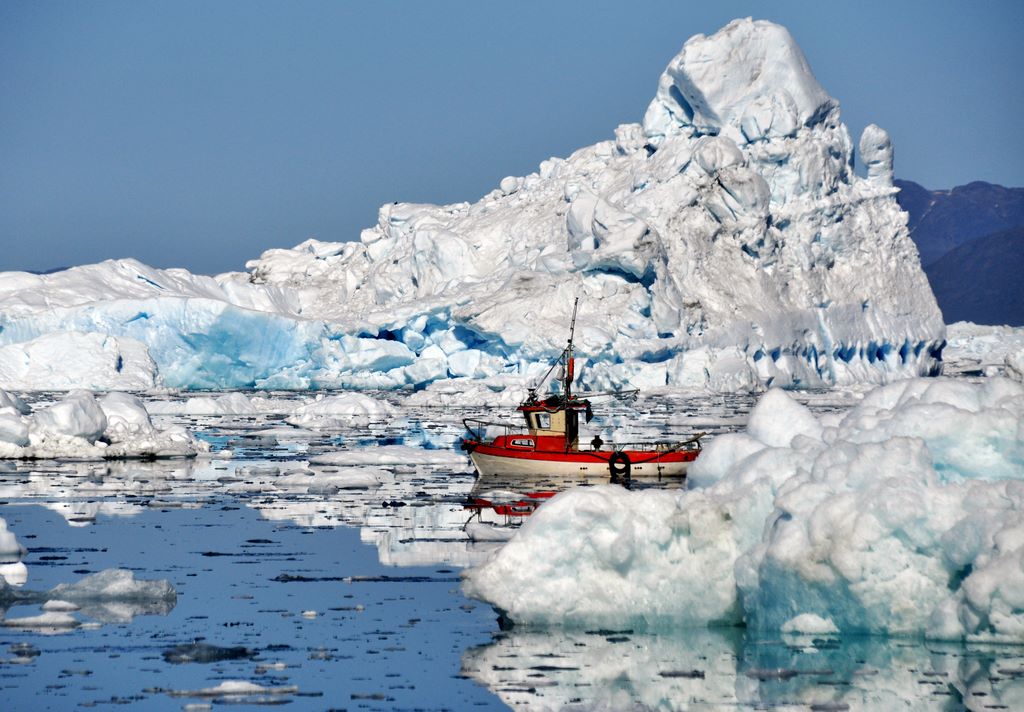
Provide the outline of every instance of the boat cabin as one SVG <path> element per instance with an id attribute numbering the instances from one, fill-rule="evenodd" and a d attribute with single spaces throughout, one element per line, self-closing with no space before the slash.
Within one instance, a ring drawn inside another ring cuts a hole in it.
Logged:
<path id="1" fill-rule="evenodd" d="M 579 423 L 580 413 L 584 413 L 585 419 L 588 423 L 592 416 L 592 410 L 589 401 L 572 398 L 568 400 L 558 396 L 553 396 L 544 401 L 530 400 L 519 406 L 518 410 L 523 413 L 527 426 L 529 438 L 533 441 L 530 445 L 539 450 L 568 452 L 578 450 L 579 440 Z"/>

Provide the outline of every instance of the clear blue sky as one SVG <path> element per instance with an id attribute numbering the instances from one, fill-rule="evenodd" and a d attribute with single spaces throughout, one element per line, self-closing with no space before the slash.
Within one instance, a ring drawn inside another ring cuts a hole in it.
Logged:
<path id="1" fill-rule="evenodd" d="M 281 2 L 237 1 L 193 2 L 0 0 L 0 269 L 45 269 L 129 256 L 160 267 L 180 266 L 206 273 L 237 269 L 269 247 L 289 247 L 305 239 L 348 240 L 376 221 L 378 205 L 395 200 L 441 202 L 476 200 L 506 175 L 526 175 L 543 160 L 610 137 L 616 124 L 641 120 L 661 72 L 691 34 L 712 33 L 735 17 L 753 16 L 785 24 L 801 45 L 819 81 L 839 101 L 855 142 L 866 123 L 878 123 L 894 136 L 897 175 L 937 189 L 980 180 L 1024 186 L 1023 2 L 619 2 Z"/>

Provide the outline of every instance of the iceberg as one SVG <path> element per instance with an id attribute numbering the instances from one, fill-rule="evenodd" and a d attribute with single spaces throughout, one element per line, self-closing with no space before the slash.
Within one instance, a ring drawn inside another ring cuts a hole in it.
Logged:
<path id="1" fill-rule="evenodd" d="M 162 429 L 154 426 L 144 405 L 136 396 L 119 392 L 109 392 L 98 400 L 90 390 L 73 390 L 55 403 L 33 409 L 17 398 L 0 389 L 0 459 L 46 459 L 50 458 L 101 459 L 192 457 L 209 449 L 207 444 L 199 441 L 183 427 L 172 425 Z"/>
<path id="2" fill-rule="evenodd" d="M 691 468 L 690 490 L 633 492 L 609 485 L 563 492 L 543 505 L 489 562 L 465 574 L 464 592 L 497 606 L 515 625 L 655 629 L 741 623 L 756 631 L 828 634 L 871 633 L 960 640 L 1024 643 L 1024 385 L 998 377 L 977 383 L 943 379 L 907 379 L 873 390 L 848 412 L 816 417 L 782 390 L 772 389 L 758 401 L 745 432 L 715 437 Z"/>
<path id="3" fill-rule="evenodd" d="M 576 338 L 581 387 L 680 387 L 730 391 L 872 383 L 941 372 L 945 329 L 892 187 L 892 142 L 884 129 L 869 125 L 859 143 L 868 176 L 854 174 L 854 144 L 839 116 L 839 105 L 815 79 L 800 49 L 783 26 L 747 18 L 690 39 L 662 74 L 642 122 L 615 128 L 614 137 L 560 158 L 548 158 L 530 176 L 510 176 L 476 202 L 436 205 L 397 203 L 381 206 L 377 221 L 354 242 L 306 241 L 291 249 L 272 249 L 246 264 L 247 272 L 206 277 L 178 269 L 158 270 L 129 259 L 78 267 L 51 275 L 0 274 L 0 387 L 31 389 L 79 387 L 131 389 L 158 386 L 198 389 L 424 389 L 434 384 L 486 379 L 517 387 L 537 376 L 561 348 L 575 295 L 582 298 Z M 61 374 L 50 366 L 71 341 L 92 366 Z"/>

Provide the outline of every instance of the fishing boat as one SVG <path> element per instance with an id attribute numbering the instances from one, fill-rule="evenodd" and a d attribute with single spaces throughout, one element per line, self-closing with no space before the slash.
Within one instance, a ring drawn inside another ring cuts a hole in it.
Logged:
<path id="1" fill-rule="evenodd" d="M 702 433 L 681 442 L 625 443 L 604 443 L 598 435 L 586 446 L 580 447 L 580 418 L 589 423 L 593 415 L 591 399 L 602 397 L 636 397 L 636 390 L 605 393 L 586 393 L 581 397 L 572 391 L 575 369 L 573 340 L 578 302 L 576 298 L 567 345 L 537 386 L 528 389 L 528 397 L 516 408 L 526 421 L 524 426 L 473 419 L 463 420 L 469 435 L 462 440 L 462 448 L 466 450 L 481 477 L 545 476 L 569 479 L 609 479 L 613 482 L 628 482 L 635 478 L 684 478 L 688 465 L 700 454 Z M 562 366 L 559 391 L 541 399 L 537 393 L 558 366 Z M 486 437 L 487 429 L 498 428 L 501 433 L 490 439 Z"/>

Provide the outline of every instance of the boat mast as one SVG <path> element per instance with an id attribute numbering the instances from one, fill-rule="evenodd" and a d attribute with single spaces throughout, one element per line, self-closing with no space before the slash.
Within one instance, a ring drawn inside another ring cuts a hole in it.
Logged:
<path id="1" fill-rule="evenodd" d="M 573 339 L 579 299 L 578 295 L 575 299 L 574 304 L 567 347 L 565 351 L 566 361 L 564 371 L 564 395 L 567 402 L 571 399 L 571 384 L 574 374 Z"/>

